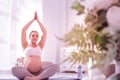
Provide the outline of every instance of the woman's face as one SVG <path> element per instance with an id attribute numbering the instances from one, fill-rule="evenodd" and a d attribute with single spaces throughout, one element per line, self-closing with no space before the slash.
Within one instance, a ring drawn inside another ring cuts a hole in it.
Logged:
<path id="1" fill-rule="evenodd" d="M 32 31 L 30 34 L 30 39 L 32 43 L 36 43 L 38 40 L 39 35 L 37 31 Z"/>

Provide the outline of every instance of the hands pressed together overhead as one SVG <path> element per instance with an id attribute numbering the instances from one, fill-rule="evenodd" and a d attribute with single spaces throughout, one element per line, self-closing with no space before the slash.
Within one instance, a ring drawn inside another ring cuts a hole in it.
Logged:
<path id="1" fill-rule="evenodd" d="M 34 16 L 34 20 L 37 20 L 38 22 L 38 15 L 36 11 L 35 10 Z"/>

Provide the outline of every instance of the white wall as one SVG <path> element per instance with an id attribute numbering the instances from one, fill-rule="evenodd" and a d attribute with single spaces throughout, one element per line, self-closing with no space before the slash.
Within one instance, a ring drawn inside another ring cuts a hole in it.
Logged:
<path id="1" fill-rule="evenodd" d="M 45 26 L 47 30 L 47 39 L 45 48 L 43 54 L 43 60 L 47 61 L 51 61 L 55 63 L 58 63 L 59 61 L 59 57 L 60 47 L 64 45 L 60 42 L 60 41 L 56 39 L 55 35 L 59 36 L 57 37 L 62 37 L 66 30 L 66 0 L 43 0 L 43 21 Z"/>

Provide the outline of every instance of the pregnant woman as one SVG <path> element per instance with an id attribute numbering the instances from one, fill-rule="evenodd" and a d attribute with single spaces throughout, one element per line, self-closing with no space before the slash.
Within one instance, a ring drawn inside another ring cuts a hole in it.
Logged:
<path id="1" fill-rule="evenodd" d="M 15 67 L 12 68 L 12 74 L 18 78 L 18 79 L 23 80 L 39 80 L 48 78 L 56 73 L 56 72 L 58 68 L 57 64 L 54 64 L 50 62 L 41 62 L 41 52 L 44 46 L 46 39 L 47 32 L 46 30 L 39 20 L 36 11 L 34 17 L 29 23 L 28 22 L 25 26 L 25 28 L 24 26 L 22 30 L 21 41 L 22 45 L 25 55 L 26 55 L 25 58 L 24 66 L 22 67 L 19 66 Z M 37 21 L 39 25 L 41 30 L 42 30 L 43 34 L 40 41 L 38 43 L 39 33 L 36 31 L 31 31 L 29 35 L 30 43 L 30 44 L 27 42 L 26 37 L 26 32 L 35 19 Z"/>

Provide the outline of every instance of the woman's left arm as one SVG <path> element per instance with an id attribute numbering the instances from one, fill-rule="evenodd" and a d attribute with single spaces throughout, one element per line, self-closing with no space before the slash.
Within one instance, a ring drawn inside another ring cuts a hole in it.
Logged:
<path id="1" fill-rule="evenodd" d="M 35 13 L 35 18 L 39 25 L 43 33 L 43 34 L 39 43 L 38 44 L 41 48 L 41 50 L 44 46 L 46 39 L 47 32 L 45 28 L 41 22 L 40 22 L 38 18 L 37 13 Z"/>

